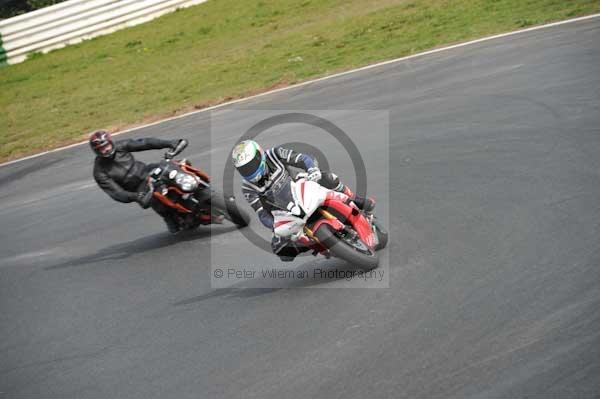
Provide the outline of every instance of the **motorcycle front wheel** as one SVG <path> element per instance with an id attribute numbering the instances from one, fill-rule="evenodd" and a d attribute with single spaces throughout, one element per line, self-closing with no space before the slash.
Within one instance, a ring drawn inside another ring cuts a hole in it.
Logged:
<path id="1" fill-rule="evenodd" d="M 211 192 L 211 209 L 216 210 L 224 216 L 228 220 L 235 224 L 239 227 L 244 227 L 248 225 L 250 221 L 249 215 L 243 210 L 238 207 L 235 202 L 235 198 L 233 197 L 224 198 L 223 194 L 216 192 Z"/>
<path id="2" fill-rule="evenodd" d="M 378 220 L 374 218 L 372 221 L 372 224 L 375 228 L 377 235 L 378 239 L 378 243 L 375 249 L 378 251 L 386 247 L 388 242 L 388 234 L 387 229 L 386 231 Z"/>
<path id="3" fill-rule="evenodd" d="M 331 226 L 324 224 L 315 232 L 316 238 L 326 247 L 327 247 L 333 256 L 344 260 L 353 265 L 365 270 L 369 270 L 377 268 L 379 263 L 379 257 L 374 251 L 369 248 L 360 240 L 350 240 L 343 236 L 340 232 L 333 230 Z"/>

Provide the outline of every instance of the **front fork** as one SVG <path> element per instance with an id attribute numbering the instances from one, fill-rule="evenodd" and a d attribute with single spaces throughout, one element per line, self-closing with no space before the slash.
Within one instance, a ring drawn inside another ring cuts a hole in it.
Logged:
<path id="1" fill-rule="evenodd" d="M 336 219 L 332 214 L 320 208 L 319 207 L 318 211 L 324 219 L 329 220 Z M 310 238 L 318 242 L 318 240 L 314 235 L 313 231 L 305 225 L 304 228 L 304 234 Z"/>
<path id="2" fill-rule="evenodd" d="M 310 245 L 312 241 L 317 247 L 313 251 L 312 255 L 315 256 L 321 252 L 326 258 L 330 258 L 331 255 L 329 249 L 322 244 L 314 234 L 313 230 L 305 225 L 303 229 L 305 237 L 309 237 L 306 244 Z M 324 219 L 329 220 L 338 220 L 332 214 L 328 212 L 323 209 L 319 208 L 318 211 Z"/>

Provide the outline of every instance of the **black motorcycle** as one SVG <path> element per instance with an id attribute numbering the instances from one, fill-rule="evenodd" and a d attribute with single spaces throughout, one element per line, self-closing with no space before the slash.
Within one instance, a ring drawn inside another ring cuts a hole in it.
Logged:
<path id="1" fill-rule="evenodd" d="M 247 213 L 236 207 L 234 197 L 227 197 L 211 189 L 210 177 L 200 169 L 194 168 L 187 159 L 176 160 L 172 159 L 184 150 L 188 144 L 185 140 L 173 151 L 165 153 L 164 159 L 150 173 L 148 177 L 148 190 L 147 199 L 148 205 L 152 197 L 168 207 L 173 213 L 180 226 L 184 230 L 191 230 L 201 225 L 220 224 L 226 219 L 240 227 L 247 226 L 250 219 Z"/>

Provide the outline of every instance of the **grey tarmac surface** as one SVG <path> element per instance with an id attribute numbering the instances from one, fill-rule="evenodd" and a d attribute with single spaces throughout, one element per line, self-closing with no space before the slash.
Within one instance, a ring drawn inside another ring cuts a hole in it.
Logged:
<path id="1" fill-rule="evenodd" d="M 80 146 L 0 168 L 0 398 L 462 398 L 600 398 L 600 18 L 476 44 L 327 80 L 136 131 L 126 137 L 157 136 L 165 138 L 188 137 L 193 141 L 186 153 L 196 165 L 209 169 L 208 157 L 226 157 L 226 146 L 210 147 L 210 117 L 232 124 L 231 141 L 237 135 L 234 109 L 374 109 L 390 111 L 390 129 L 389 154 L 390 288 L 384 289 L 334 289 L 339 282 L 320 284 L 320 289 L 210 289 L 210 241 L 231 245 L 233 256 L 244 262 L 244 238 L 222 227 L 174 238 L 165 233 L 161 219 L 132 205 L 115 204 L 92 184 L 90 149 Z M 141 160 L 155 160 L 159 153 L 141 156 Z"/>

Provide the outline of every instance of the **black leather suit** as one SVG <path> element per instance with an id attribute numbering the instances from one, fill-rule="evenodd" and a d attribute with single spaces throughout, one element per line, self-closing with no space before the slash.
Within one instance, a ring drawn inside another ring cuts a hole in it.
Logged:
<path id="1" fill-rule="evenodd" d="M 116 201 L 126 203 L 135 202 L 138 197 L 138 191 L 145 189 L 145 180 L 151 170 L 155 168 L 157 164 L 146 164 L 136 160 L 131 153 L 140 151 L 173 148 L 177 145 L 178 140 L 170 141 L 153 138 L 141 138 L 115 141 L 115 154 L 111 157 L 105 157 L 97 156 L 95 160 L 93 175 L 100 188 Z M 150 205 L 156 212 L 164 218 L 169 218 L 171 214 L 168 208 L 158 201 L 152 200 Z"/>

